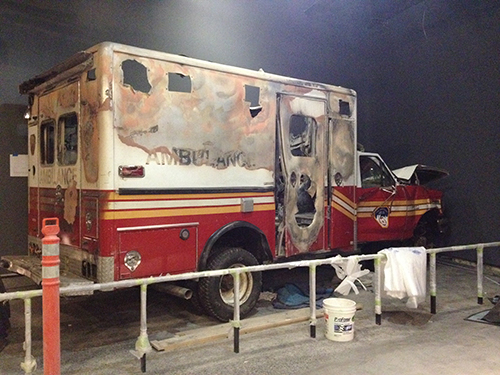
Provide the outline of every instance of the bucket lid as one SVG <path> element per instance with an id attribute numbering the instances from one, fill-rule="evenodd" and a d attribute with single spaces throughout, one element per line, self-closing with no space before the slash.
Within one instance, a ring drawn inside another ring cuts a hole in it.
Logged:
<path id="1" fill-rule="evenodd" d="M 348 299 L 342 298 L 328 298 L 323 300 L 323 303 L 324 307 L 333 308 L 352 308 L 356 306 L 356 302 Z"/>

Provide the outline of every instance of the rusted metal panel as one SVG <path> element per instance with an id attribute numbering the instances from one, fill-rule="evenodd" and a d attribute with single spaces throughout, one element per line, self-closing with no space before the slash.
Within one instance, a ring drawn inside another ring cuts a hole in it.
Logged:
<path id="1" fill-rule="evenodd" d="M 251 170 L 263 168 L 272 171 L 274 162 L 272 156 L 274 149 L 274 96 L 269 94 L 269 83 L 199 68 L 179 65 L 168 62 L 128 56 L 116 53 L 114 64 L 114 71 L 120 74 L 118 82 L 114 87 L 114 97 L 116 101 L 115 124 L 120 141 L 127 145 L 141 149 L 147 154 L 144 160 L 147 164 L 193 166 L 209 166 L 218 170 L 236 166 Z M 125 63 L 135 61 L 142 70 L 145 89 L 131 83 L 133 79 L 126 76 L 133 73 L 125 69 Z M 260 109 L 259 113 L 252 117 L 251 102 L 245 100 L 245 89 L 248 85 L 260 90 L 258 105 Z M 190 83 L 187 93 L 172 87 L 171 79 L 176 76 L 182 77 Z"/>

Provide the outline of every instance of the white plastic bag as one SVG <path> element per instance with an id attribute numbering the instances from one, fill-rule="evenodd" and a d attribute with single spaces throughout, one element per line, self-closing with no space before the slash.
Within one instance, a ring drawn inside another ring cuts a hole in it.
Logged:
<path id="1" fill-rule="evenodd" d="M 342 262 L 338 263 L 333 263 L 331 264 L 335 269 L 338 278 L 342 280 L 342 281 L 334 291 L 339 293 L 343 295 L 348 295 L 352 287 L 353 291 L 354 289 L 355 294 L 359 294 L 359 290 L 355 284 L 356 279 L 366 291 L 366 287 L 357 279 L 369 273 L 369 270 L 361 270 L 361 266 L 355 257 L 345 258 Z M 337 256 L 335 259 L 343 257 Z"/>
<path id="2" fill-rule="evenodd" d="M 408 248 L 393 248 L 385 249 L 379 252 L 383 254 L 388 258 L 384 270 L 384 290 L 389 296 L 401 299 L 407 296 L 409 297 L 406 306 L 410 308 L 417 308 L 419 303 L 425 301 L 426 291 L 426 271 L 427 255 L 424 247 L 410 247 Z"/>

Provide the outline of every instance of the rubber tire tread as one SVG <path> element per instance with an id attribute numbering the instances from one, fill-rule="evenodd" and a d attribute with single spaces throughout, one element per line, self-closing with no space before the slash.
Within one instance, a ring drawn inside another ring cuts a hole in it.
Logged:
<path id="1" fill-rule="evenodd" d="M 220 277 L 200 278 L 199 285 L 199 295 L 200 301 L 204 309 L 208 314 L 221 321 L 226 322 L 233 318 L 234 307 L 224 303 L 220 295 L 219 290 Z M 213 270 L 230 268 L 233 264 L 243 264 L 246 266 L 252 266 L 260 264 L 251 253 L 244 249 L 235 247 L 226 249 L 215 255 L 207 264 L 207 270 Z M 249 297 L 245 303 L 240 306 L 240 318 L 243 319 L 253 310 L 258 300 L 262 287 L 262 272 L 252 272 L 253 282 L 253 288 Z"/>
<path id="2" fill-rule="evenodd" d="M 195 285 L 190 287 L 193 293 L 193 294 L 190 300 L 189 299 L 191 309 L 192 309 L 195 314 L 199 315 L 203 315 L 204 311 L 204 308 L 200 300 L 200 294 L 199 287 L 198 283 L 195 283 Z"/>

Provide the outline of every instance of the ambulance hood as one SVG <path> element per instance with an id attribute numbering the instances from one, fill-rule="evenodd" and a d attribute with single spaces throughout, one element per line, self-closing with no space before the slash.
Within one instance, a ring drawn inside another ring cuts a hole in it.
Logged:
<path id="1" fill-rule="evenodd" d="M 414 165 L 408 166 L 394 170 L 393 169 L 393 173 L 399 178 L 402 183 L 409 184 L 424 185 L 432 181 L 434 181 L 449 175 L 447 171 L 433 167 L 428 166 L 420 164 L 416 164 Z"/>

